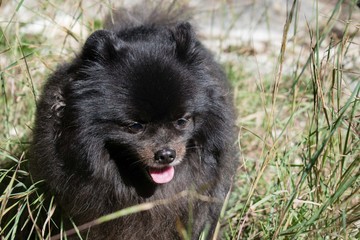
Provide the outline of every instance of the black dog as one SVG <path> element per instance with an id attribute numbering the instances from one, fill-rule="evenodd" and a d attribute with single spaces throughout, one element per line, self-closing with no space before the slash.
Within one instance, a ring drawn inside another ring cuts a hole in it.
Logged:
<path id="1" fill-rule="evenodd" d="M 105 30 L 96 31 L 88 38 L 80 54 L 71 62 L 62 66 L 48 79 L 38 105 L 30 164 L 30 170 L 35 180 L 45 180 L 46 186 L 55 196 L 62 209 L 74 219 L 77 224 L 82 224 L 104 215 L 130 206 L 162 199 L 171 199 L 181 192 L 188 190 L 199 194 L 192 197 L 183 197 L 147 211 L 136 213 L 89 229 L 84 235 L 92 239 L 179 239 L 183 237 L 181 230 L 186 230 L 191 239 L 198 239 L 204 230 L 209 239 L 214 231 L 224 198 L 228 192 L 236 166 L 234 146 L 234 110 L 227 80 L 221 68 L 197 38 L 190 24 L 171 17 L 173 11 L 159 13 L 155 11 L 146 15 L 120 10 L 115 17 L 115 22 Z"/>

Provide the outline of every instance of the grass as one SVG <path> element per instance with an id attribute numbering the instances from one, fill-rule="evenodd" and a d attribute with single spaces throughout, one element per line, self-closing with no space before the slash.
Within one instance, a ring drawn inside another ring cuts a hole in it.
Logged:
<path id="1" fill-rule="evenodd" d="M 360 93 L 359 51 L 360 47 L 358 10 L 354 1 L 334 1 L 332 9 L 324 13 L 319 2 L 314 0 L 312 4 L 313 17 L 301 26 L 304 20 L 300 11 L 305 1 L 293 1 L 288 3 L 287 15 L 283 22 L 282 39 L 278 48 L 266 50 L 263 54 L 270 69 L 261 58 L 261 54 L 252 41 L 239 41 L 235 44 L 226 42 L 244 11 L 228 11 L 235 6 L 219 0 L 216 5 L 219 11 L 223 11 L 222 18 L 231 17 L 231 24 L 219 39 L 218 49 L 211 49 L 222 53 L 221 59 L 234 89 L 234 100 L 238 109 L 239 145 L 242 153 L 240 166 L 221 224 L 223 231 L 220 239 L 360 239 Z M 37 97 L 46 77 L 55 69 L 57 64 L 72 57 L 91 31 L 101 27 L 101 17 L 109 6 L 108 1 L 99 1 L 88 6 L 80 1 L 33 1 L 8 1 L 0 6 L 0 166 L 1 206 L 0 210 L 1 236 L 7 239 L 14 239 L 16 229 L 21 229 L 24 223 L 32 228 L 32 238 L 49 238 L 49 231 L 54 225 L 50 218 L 57 212 L 53 201 L 44 201 L 44 197 L 29 181 L 29 175 L 26 169 L 27 156 Z M 118 212 L 116 216 L 109 216 L 98 221 L 104 221 L 137 211 L 145 211 L 152 204 Z M 271 3 L 267 2 L 264 14 L 265 25 L 270 32 L 272 26 Z M 249 1 L 249 11 L 256 9 L 255 1 Z"/>

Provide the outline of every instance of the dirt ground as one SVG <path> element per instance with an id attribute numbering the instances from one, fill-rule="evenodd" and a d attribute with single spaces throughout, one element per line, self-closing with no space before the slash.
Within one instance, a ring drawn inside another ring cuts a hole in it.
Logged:
<path id="1" fill-rule="evenodd" d="M 205 42 L 211 49 L 218 50 L 222 60 L 233 61 L 244 60 L 248 67 L 258 69 L 264 74 L 274 70 L 274 61 L 279 54 L 283 35 L 283 31 L 286 20 L 292 6 L 293 1 L 285 0 L 274 0 L 256 1 L 252 0 L 238 1 L 228 1 L 225 6 L 222 1 L 213 0 L 209 1 L 201 0 L 189 1 L 199 9 L 203 9 L 204 14 L 199 13 L 195 15 L 201 32 L 205 38 Z M 317 7 L 315 0 L 304 0 L 302 1 L 297 1 L 299 10 L 297 15 L 293 19 L 293 23 L 290 27 L 288 37 L 288 48 L 285 61 L 289 68 L 283 68 L 291 72 L 292 57 L 298 58 L 302 56 L 308 56 L 308 53 L 314 45 L 314 38 L 311 42 L 310 33 L 314 31 L 316 22 L 316 10 L 318 7 L 318 22 L 320 29 L 324 28 L 330 17 L 338 1 L 336 0 L 320 0 Z M 347 25 L 349 26 L 348 35 L 351 36 L 355 35 L 354 43 L 351 47 L 348 62 L 347 68 L 356 71 L 356 66 L 360 66 L 360 36 L 359 32 L 360 24 L 360 8 L 348 5 L 350 1 L 345 1 L 341 6 L 340 13 L 334 16 L 330 23 L 335 25 L 332 31 L 333 39 L 335 42 L 343 37 L 344 31 Z M 293 38 L 295 30 L 297 32 L 297 38 Z M 322 44 L 325 48 L 330 42 Z"/>
<path id="2" fill-rule="evenodd" d="M 293 3 L 293 0 L 265 0 L 261 1 L 251 0 L 236 1 L 232 0 L 189 0 L 188 3 L 194 14 L 194 22 L 205 45 L 217 54 L 219 60 L 230 62 L 245 66 L 249 71 L 257 71 L 263 74 L 269 74 L 274 70 L 281 46 L 284 25 Z M 5 30 L 11 25 L 6 24 L 10 19 L 25 25 L 18 29 L 19 34 L 37 34 L 42 35 L 46 33 L 50 43 L 60 46 L 64 43 L 57 44 L 56 41 L 63 41 L 64 37 L 73 48 L 76 53 L 81 45 L 81 41 L 64 36 L 69 34 L 69 30 L 81 39 L 85 39 L 90 34 L 75 17 L 78 6 L 71 5 L 71 1 L 65 1 L 65 4 L 51 4 L 57 10 L 47 13 L 50 4 L 41 3 L 44 1 L 25 1 L 15 15 L 14 10 L 19 2 L 7 0 L 2 2 L 0 9 L 0 21 Z M 294 18 L 289 30 L 284 71 L 292 72 L 294 57 L 299 64 L 304 62 L 315 43 L 310 37 L 315 28 L 317 17 L 320 28 L 325 27 L 338 0 L 300 0 L 298 4 L 297 14 Z M 340 13 L 334 16 L 330 23 L 335 25 L 332 31 L 334 38 L 328 40 L 322 45 L 325 49 L 331 41 L 335 42 L 343 37 L 344 29 L 348 26 L 348 32 L 346 37 L 355 35 L 353 43 L 345 60 L 347 72 L 358 72 L 360 47 L 360 8 L 353 6 L 350 12 L 350 4 L 354 0 L 345 0 L 341 7 Z M 105 16 L 108 11 L 107 1 L 95 5 L 89 1 L 83 1 L 81 8 L 86 18 Z M 116 1 L 116 5 L 126 7 L 142 1 L 139 0 Z M 5 61 L 0 57 L 0 63 Z M 66 48 L 62 46 L 61 51 Z"/>

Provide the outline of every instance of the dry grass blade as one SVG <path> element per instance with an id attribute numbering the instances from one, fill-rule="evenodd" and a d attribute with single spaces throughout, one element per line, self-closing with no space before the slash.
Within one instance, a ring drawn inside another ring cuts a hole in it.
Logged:
<path id="1" fill-rule="evenodd" d="M 190 197 L 198 199 L 202 201 L 213 202 L 219 201 L 218 200 L 202 195 L 189 191 L 184 191 L 179 193 L 171 198 L 167 199 L 163 199 L 151 202 L 139 204 L 134 206 L 129 207 L 107 215 L 101 217 L 92 221 L 76 227 L 76 228 L 65 231 L 66 232 L 51 237 L 51 240 L 56 240 L 61 239 L 61 237 L 64 233 L 66 236 L 70 236 L 88 229 L 92 227 L 124 216 L 140 212 L 149 210 L 157 206 L 164 205 L 168 205 L 175 201 L 176 201 L 182 198 L 192 196 Z"/>

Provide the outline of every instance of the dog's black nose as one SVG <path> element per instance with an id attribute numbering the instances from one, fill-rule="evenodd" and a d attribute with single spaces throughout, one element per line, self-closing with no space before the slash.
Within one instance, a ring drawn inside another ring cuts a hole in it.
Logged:
<path id="1" fill-rule="evenodd" d="M 163 164 L 167 164 L 173 162 L 176 157 L 176 153 L 175 150 L 167 148 L 160 150 L 156 152 L 154 157 L 155 161 L 155 162 Z"/>

